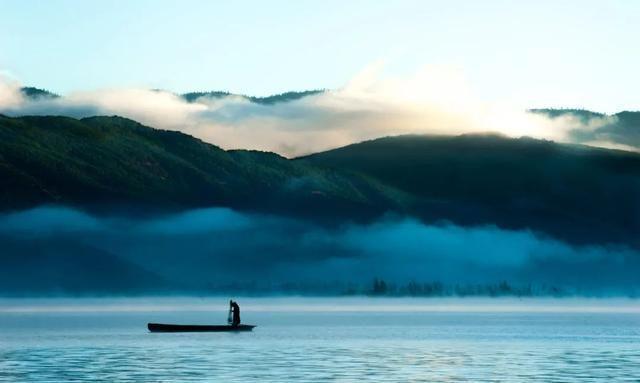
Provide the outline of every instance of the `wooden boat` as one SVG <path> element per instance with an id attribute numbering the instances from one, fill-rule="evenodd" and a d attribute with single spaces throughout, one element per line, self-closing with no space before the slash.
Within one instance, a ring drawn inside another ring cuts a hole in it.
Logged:
<path id="1" fill-rule="evenodd" d="M 236 326 L 228 325 L 186 325 L 170 324 L 148 323 L 148 328 L 150 332 L 229 332 L 250 331 L 257 326 L 242 324 Z"/>

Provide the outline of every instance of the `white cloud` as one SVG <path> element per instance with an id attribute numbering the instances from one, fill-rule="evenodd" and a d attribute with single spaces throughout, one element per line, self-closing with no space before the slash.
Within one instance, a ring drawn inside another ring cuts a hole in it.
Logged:
<path id="1" fill-rule="evenodd" d="M 273 151 L 286 156 L 294 156 L 332 148 L 382 136 L 405 134 L 456 134 L 492 131 L 516 137 L 523 135 L 560 141 L 571 141 L 569 132 L 576 129 L 594 129 L 605 121 L 584 121 L 571 117 L 551 119 L 525 112 L 526 106 L 506 103 L 487 103 L 476 97 L 461 71 L 450 67 L 428 66 L 405 77 L 391 77 L 382 75 L 383 63 L 374 63 L 352 79 L 343 88 L 305 97 L 297 100 L 267 105 L 253 103 L 242 97 L 207 98 L 202 97 L 191 104 L 170 92 L 135 89 L 117 89 L 72 93 L 57 99 L 28 100 L 21 96 L 17 83 L 7 79 L 0 80 L 0 113 L 12 115 L 51 114 L 81 117 L 96 115 L 121 115 L 153 127 L 181 131 L 227 149 L 240 148 Z M 600 140 L 595 143 L 604 146 L 612 144 Z"/>
<path id="2" fill-rule="evenodd" d="M 7 109 L 12 109 L 20 107 L 24 102 L 23 98 L 19 90 L 20 88 L 19 83 L 11 79 L 7 76 L 3 76 L 1 71 L 0 73 L 0 111 Z"/>

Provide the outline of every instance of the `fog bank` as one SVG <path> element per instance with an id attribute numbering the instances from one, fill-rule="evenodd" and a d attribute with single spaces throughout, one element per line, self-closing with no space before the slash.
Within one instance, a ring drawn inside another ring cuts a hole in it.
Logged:
<path id="1" fill-rule="evenodd" d="M 626 247 L 596 246 L 575 246 L 528 231 L 504 230 L 494 226 L 464 228 L 449 224 L 427 225 L 412 219 L 388 217 L 372 224 L 348 224 L 338 228 L 328 228 L 304 221 L 272 216 L 247 214 L 223 208 L 202 209 L 155 217 L 96 216 L 63 207 L 42 207 L 0 216 L 0 245 L 3 249 L 0 259 L 5 273 L 22 269 L 21 286 L 28 286 L 31 270 L 46 268 L 45 276 L 64 290 L 66 273 L 76 272 L 65 264 L 82 265 L 78 260 L 98 262 L 104 269 L 89 267 L 107 286 L 111 283 L 124 289 L 141 274 L 146 284 L 135 289 L 154 290 L 153 283 L 159 283 L 158 288 L 214 291 L 224 286 L 293 283 L 321 284 L 334 282 L 364 284 L 377 277 L 393 284 L 413 281 L 452 284 L 496 283 L 504 281 L 514 284 L 550 285 L 602 293 L 635 291 L 639 286 L 640 254 Z M 92 282 L 73 279 L 79 284 Z"/>

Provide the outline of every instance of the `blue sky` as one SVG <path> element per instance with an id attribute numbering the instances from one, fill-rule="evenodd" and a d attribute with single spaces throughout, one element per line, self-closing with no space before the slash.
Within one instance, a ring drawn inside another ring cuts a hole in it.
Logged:
<path id="1" fill-rule="evenodd" d="M 195 90 L 222 90 L 257 95 L 265 95 L 291 90 L 340 87 L 370 64 L 383 60 L 388 75 L 409 73 L 425 65 L 449 66 L 462 72 L 474 91 L 483 99 L 516 99 L 532 106 L 573 106 L 613 112 L 623 109 L 640 109 L 637 93 L 640 88 L 640 50 L 639 1 L 323 1 L 23 1 L 0 0 L 0 71 L 24 83 L 63 93 L 80 90 L 121 87 L 161 88 L 181 92 Z"/>

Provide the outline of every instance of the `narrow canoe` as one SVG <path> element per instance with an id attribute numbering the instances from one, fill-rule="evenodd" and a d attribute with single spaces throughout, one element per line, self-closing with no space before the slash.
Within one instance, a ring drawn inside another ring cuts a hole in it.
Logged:
<path id="1" fill-rule="evenodd" d="M 152 332 L 227 332 L 250 331 L 257 326 L 241 324 L 237 326 L 227 325 L 186 325 L 170 324 L 148 323 L 148 329 Z"/>

